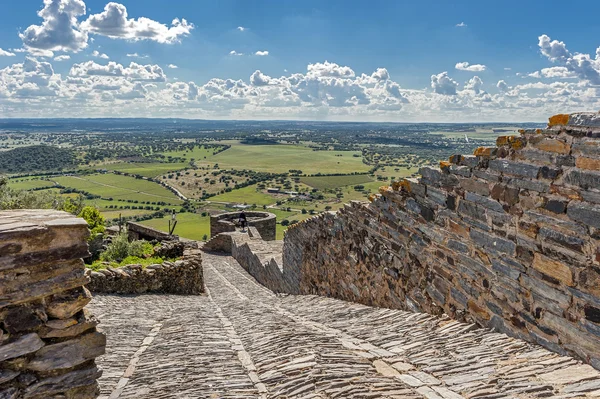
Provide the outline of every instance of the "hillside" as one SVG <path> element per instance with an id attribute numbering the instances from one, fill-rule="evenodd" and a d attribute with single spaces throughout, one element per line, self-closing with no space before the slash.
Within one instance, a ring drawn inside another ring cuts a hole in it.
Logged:
<path id="1" fill-rule="evenodd" d="M 0 173 L 18 173 L 38 171 L 47 171 L 64 169 L 76 166 L 76 158 L 72 151 L 55 147 L 42 145 L 36 145 L 34 146 L 22 147 L 3 152 L 0 152 Z"/>

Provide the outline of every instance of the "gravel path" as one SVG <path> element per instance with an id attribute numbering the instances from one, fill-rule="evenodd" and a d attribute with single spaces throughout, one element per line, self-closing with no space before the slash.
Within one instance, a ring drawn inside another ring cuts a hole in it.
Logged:
<path id="1" fill-rule="evenodd" d="M 531 344 L 470 325 L 427 315 L 370 307 L 316 296 L 277 296 L 257 283 L 230 256 L 203 255 L 205 281 L 208 294 L 204 296 L 169 296 L 157 295 L 125 296 L 95 295 L 90 309 L 101 319 L 101 328 L 108 336 L 107 354 L 98 360 L 105 373 L 101 379 L 102 399 L 135 398 L 407 398 L 447 399 L 474 398 L 486 399 L 515 398 L 600 398 L 600 373 L 568 357 L 563 357 Z"/>

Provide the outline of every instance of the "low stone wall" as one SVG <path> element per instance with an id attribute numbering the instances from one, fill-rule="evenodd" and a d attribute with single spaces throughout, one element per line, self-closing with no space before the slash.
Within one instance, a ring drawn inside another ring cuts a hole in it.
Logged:
<path id="1" fill-rule="evenodd" d="M 170 235 L 166 232 L 155 229 L 138 223 L 131 222 L 127 222 L 127 228 L 128 236 L 130 240 L 141 240 L 141 239 L 150 241 L 154 240 L 161 241 L 176 241 L 180 238 L 176 235 Z"/>
<path id="2" fill-rule="evenodd" d="M 255 212 L 249 211 L 245 213 L 248 221 L 248 225 L 256 228 L 264 240 L 271 241 L 276 239 L 276 215 L 268 212 Z M 211 234 L 211 238 L 221 233 L 236 231 L 235 224 L 241 212 L 230 212 L 210 216 Z"/>
<path id="3" fill-rule="evenodd" d="M 519 136 L 498 138 L 497 147 L 479 148 L 473 156 L 454 156 L 436 168 L 421 168 L 421 179 L 407 179 L 382 188 L 371 204 L 351 203 L 336 214 L 326 213 L 291 227 L 286 233 L 283 257 L 283 275 L 298 272 L 299 282 L 294 292 L 323 295 L 376 306 L 424 311 L 434 314 L 446 313 L 455 318 L 494 328 L 507 334 L 538 343 L 556 352 L 575 355 L 600 369 L 600 128 L 584 124 L 600 114 L 563 116 L 551 119 L 549 129 L 525 131 Z"/>
<path id="4" fill-rule="evenodd" d="M 172 262 L 165 262 L 161 264 L 150 265 L 144 268 L 140 265 L 130 265 L 118 268 L 108 268 L 96 272 L 88 269 L 87 273 L 91 280 L 87 287 L 93 292 L 100 293 L 132 294 L 155 293 L 190 295 L 198 295 L 204 293 L 202 262 L 200 249 L 185 249 L 183 253 L 183 259 Z"/>
<path id="5" fill-rule="evenodd" d="M 87 240 L 89 232 L 85 221 L 64 212 L 45 210 L 0 211 L 0 398 L 15 399 L 77 398 L 81 399 L 96 398 L 99 392 L 96 380 L 101 374 L 93 360 L 105 352 L 106 337 L 96 330 L 97 320 L 83 309 L 91 300 L 90 292 L 82 286 L 88 283 L 82 258 L 89 256 Z"/>

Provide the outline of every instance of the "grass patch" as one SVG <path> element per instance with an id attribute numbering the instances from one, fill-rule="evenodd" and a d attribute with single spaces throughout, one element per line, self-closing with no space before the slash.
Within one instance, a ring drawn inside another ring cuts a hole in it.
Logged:
<path id="1" fill-rule="evenodd" d="M 256 185 L 252 185 L 226 193 L 209 198 L 210 201 L 240 203 L 253 204 L 261 206 L 274 204 L 277 201 L 271 196 L 255 189 L 258 187 Z"/>
<path id="2" fill-rule="evenodd" d="M 284 173 L 292 169 L 301 170 L 304 174 L 331 173 L 338 173 L 347 174 L 355 172 L 367 172 L 370 166 L 363 164 L 361 151 L 316 151 L 301 145 L 248 145 L 238 144 L 216 155 L 207 157 L 206 162 L 217 163 L 221 169 L 245 169 L 263 172 Z M 200 160 L 197 164 L 207 163 Z"/>
<path id="3" fill-rule="evenodd" d="M 201 216 L 200 214 L 192 213 L 178 213 L 176 217 L 178 222 L 174 232 L 177 235 L 184 238 L 201 241 L 204 235 L 210 236 L 210 220 L 209 216 Z M 141 224 L 163 231 L 167 232 L 169 224 L 170 216 L 165 216 L 167 217 L 153 219 L 140 222 Z"/>
<path id="4" fill-rule="evenodd" d="M 363 175 L 355 175 L 333 176 L 316 176 L 302 177 L 301 182 L 307 185 L 320 190 L 329 189 L 353 185 L 357 185 L 371 182 L 374 180 L 369 176 L 365 174 Z"/>
<path id="5" fill-rule="evenodd" d="M 189 163 L 182 162 L 174 163 L 153 163 L 131 162 L 120 162 L 111 164 L 97 165 L 96 169 L 102 168 L 111 171 L 118 171 L 126 173 L 140 175 L 146 177 L 153 178 L 167 173 L 181 170 L 190 167 Z"/>
<path id="6" fill-rule="evenodd" d="M 164 262 L 163 258 L 158 257 L 142 258 L 133 256 L 129 256 L 120 262 L 104 262 L 100 260 L 96 261 L 90 265 L 86 265 L 86 267 L 94 271 L 105 269 L 108 267 L 116 268 L 121 267 L 128 265 L 135 264 L 141 264 L 143 268 L 153 264 L 160 264 Z"/>
<path id="7" fill-rule="evenodd" d="M 27 180 L 20 179 L 14 180 L 10 179 L 9 182 L 9 187 L 16 190 L 29 190 L 46 188 L 50 188 L 55 185 L 50 181 L 37 179 L 25 179 Z"/>
<path id="8" fill-rule="evenodd" d="M 65 176 L 53 178 L 54 181 L 63 186 L 85 191 L 106 198 L 112 198 L 116 200 L 129 200 L 141 202 L 165 202 L 171 204 L 181 204 L 183 201 L 170 191 L 164 187 L 156 183 L 141 179 L 109 173 L 110 174 L 97 174 L 81 176 Z"/>

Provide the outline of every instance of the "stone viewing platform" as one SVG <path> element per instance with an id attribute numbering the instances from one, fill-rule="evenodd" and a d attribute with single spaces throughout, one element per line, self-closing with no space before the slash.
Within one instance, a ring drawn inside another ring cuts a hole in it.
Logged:
<path id="1" fill-rule="evenodd" d="M 247 218 L 248 226 L 255 227 L 265 241 L 271 241 L 276 239 L 276 215 L 268 212 L 248 211 L 244 211 Z M 210 216 L 210 220 L 211 238 L 221 233 L 228 232 L 236 232 L 236 225 L 241 211 L 239 212 L 231 212 L 218 214 Z"/>

